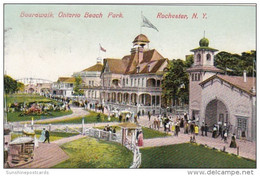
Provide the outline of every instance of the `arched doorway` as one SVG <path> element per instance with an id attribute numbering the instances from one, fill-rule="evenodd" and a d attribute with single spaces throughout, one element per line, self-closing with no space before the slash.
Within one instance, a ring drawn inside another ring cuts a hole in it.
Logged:
<path id="1" fill-rule="evenodd" d="M 32 94 L 32 92 L 33 94 L 35 90 L 33 88 L 29 88 L 28 93 Z"/>
<path id="2" fill-rule="evenodd" d="M 155 87 L 156 85 L 156 80 L 153 78 L 149 78 L 147 81 L 147 87 Z"/>
<path id="3" fill-rule="evenodd" d="M 205 118 L 205 122 L 211 131 L 212 129 L 214 124 L 218 124 L 218 122 L 221 122 L 223 124 L 229 121 L 228 112 L 226 105 L 220 100 L 216 99 L 214 99 L 208 103 L 206 107 Z"/>

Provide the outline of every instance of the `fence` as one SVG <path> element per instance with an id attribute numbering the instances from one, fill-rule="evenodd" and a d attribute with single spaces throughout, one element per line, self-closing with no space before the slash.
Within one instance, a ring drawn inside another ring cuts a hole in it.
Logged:
<path id="1" fill-rule="evenodd" d="M 85 130 L 85 134 L 89 136 L 104 140 L 118 142 L 118 143 L 122 143 L 122 136 L 119 134 L 114 133 L 101 130 L 97 129 L 89 128 Z M 130 168 L 139 168 L 141 164 L 141 154 L 138 146 L 136 146 L 135 142 L 133 143 L 129 142 L 131 141 L 126 140 L 126 143 L 125 141 L 124 146 L 128 149 L 133 152 L 134 156 L 133 157 L 133 162 Z"/>
<path id="2" fill-rule="evenodd" d="M 128 140 L 126 138 L 125 147 L 127 148 L 131 151 L 132 151 L 134 155 L 133 158 L 133 162 L 131 166 L 129 167 L 132 168 L 139 168 L 141 164 L 141 155 L 138 145 L 137 147 L 135 143 L 136 142 L 132 143 Z"/>
<path id="3" fill-rule="evenodd" d="M 114 133 L 101 130 L 98 129 L 88 128 L 86 129 L 85 130 L 85 134 L 92 137 L 104 140 L 116 142 L 121 143 L 121 135 Z"/>
<path id="4" fill-rule="evenodd" d="M 116 142 L 121 144 L 122 142 L 122 135 L 120 134 L 105 131 L 97 129 L 91 128 L 84 128 L 84 126 L 81 128 L 71 128 L 66 125 L 64 125 L 54 129 L 49 123 L 49 125 L 41 124 L 36 124 L 32 125 L 30 124 L 26 124 L 27 128 L 30 128 L 36 130 L 41 130 L 44 128 L 51 132 L 59 132 L 72 133 L 76 133 L 80 134 L 85 133 L 85 135 L 96 138 L 104 140 Z M 139 168 L 141 164 L 141 154 L 138 146 L 136 146 L 135 142 L 132 142 L 126 139 L 126 141 L 123 145 L 128 149 L 133 152 L 134 156 L 133 157 L 133 162 L 130 168 Z M 15 123 L 17 124 L 5 124 L 5 128 L 9 128 L 12 132 L 22 132 L 25 127 L 25 124 Z"/>
<path id="5" fill-rule="evenodd" d="M 17 124 L 5 124 L 5 128 L 7 128 L 11 130 L 13 132 L 21 132 L 26 128 L 24 127 L 30 128 L 34 130 L 37 130 L 42 131 L 43 129 L 44 128 L 49 131 L 52 132 L 57 132 L 72 133 L 76 133 L 81 134 L 82 132 L 82 128 L 71 128 L 67 125 L 63 125 L 58 127 L 53 128 L 51 124 L 33 124 L 35 125 L 28 124 L 24 125 L 26 124 L 15 123 Z"/>

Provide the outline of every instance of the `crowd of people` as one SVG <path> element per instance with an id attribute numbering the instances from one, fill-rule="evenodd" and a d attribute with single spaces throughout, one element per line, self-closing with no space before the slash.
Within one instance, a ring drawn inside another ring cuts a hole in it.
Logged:
<path id="1" fill-rule="evenodd" d="M 112 128 L 110 125 L 106 125 L 108 126 L 105 126 L 103 130 L 109 132 L 116 133 L 116 127 Z"/>
<path id="2" fill-rule="evenodd" d="M 182 128 L 184 134 L 191 135 L 190 141 L 195 143 L 196 139 L 196 136 L 200 135 L 201 136 L 208 136 L 208 132 L 211 131 L 212 133 L 212 138 L 219 138 L 219 137 L 225 142 L 223 143 L 227 143 L 227 139 L 231 130 L 231 125 L 226 123 L 226 121 L 223 125 L 221 121 L 217 123 L 212 126 L 208 126 L 208 124 L 203 122 L 202 122 L 201 126 L 198 121 L 188 119 L 188 116 L 189 115 L 185 114 L 182 118 L 179 114 L 175 119 L 173 116 L 169 115 L 159 115 L 155 117 L 151 126 L 149 127 L 156 129 L 156 130 L 160 130 L 160 128 L 163 128 L 165 133 L 167 133 L 171 132 L 174 136 L 178 136 Z M 232 135 L 230 147 L 236 148 L 235 134 Z M 148 120 L 150 121 L 151 117 L 148 112 Z M 242 133 L 242 139 L 245 134 L 243 135 Z"/>

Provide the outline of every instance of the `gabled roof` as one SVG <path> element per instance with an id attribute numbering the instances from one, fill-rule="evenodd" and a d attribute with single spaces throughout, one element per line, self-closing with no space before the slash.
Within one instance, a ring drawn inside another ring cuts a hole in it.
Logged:
<path id="1" fill-rule="evenodd" d="M 75 82 L 75 78 L 73 77 L 59 77 L 57 82 L 70 83 L 74 83 Z"/>
<path id="2" fill-rule="evenodd" d="M 106 58 L 105 61 L 105 62 L 109 68 L 109 69 L 111 73 L 120 74 L 124 74 L 126 67 L 126 66 L 123 60 L 119 59 Z"/>
<path id="3" fill-rule="evenodd" d="M 152 50 L 144 51 L 143 54 L 143 59 L 140 63 L 139 65 L 138 60 L 138 54 L 137 52 L 132 54 L 130 58 L 128 59 L 129 61 L 127 65 L 127 70 L 126 68 L 125 74 L 137 74 L 152 73 L 156 73 L 161 66 L 167 59 L 162 56 L 157 50 L 153 49 Z M 137 73 L 137 66 L 141 67 L 140 68 L 139 73 Z M 148 68 L 150 65 L 150 71 L 149 73 Z"/>
<path id="4" fill-rule="evenodd" d="M 96 64 L 81 71 L 84 72 L 101 72 L 103 67 L 103 64 L 99 63 Z"/>
<path id="5" fill-rule="evenodd" d="M 257 94 L 254 92 L 252 92 L 253 85 L 254 87 L 256 83 L 256 78 L 250 77 L 245 78 L 248 80 L 245 83 L 244 81 L 244 77 L 242 76 L 237 76 L 219 75 L 215 75 L 205 80 L 200 83 L 201 86 L 214 79 L 217 78 L 228 83 L 233 86 L 239 89 L 244 91 L 249 94 L 254 96 Z"/>

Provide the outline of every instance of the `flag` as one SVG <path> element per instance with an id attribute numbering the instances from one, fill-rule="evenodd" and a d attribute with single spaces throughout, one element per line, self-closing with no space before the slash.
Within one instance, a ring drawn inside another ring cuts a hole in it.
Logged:
<path id="1" fill-rule="evenodd" d="M 159 30 L 149 21 L 146 17 L 142 15 L 143 21 L 142 26 L 140 27 L 145 27 L 152 28 L 158 31 L 159 33 Z"/>
<path id="2" fill-rule="evenodd" d="M 102 44 L 98 44 L 100 45 L 100 50 L 104 52 L 106 52 L 106 48 L 105 50 L 101 45 Z"/>

